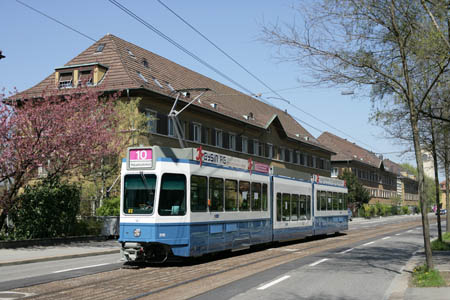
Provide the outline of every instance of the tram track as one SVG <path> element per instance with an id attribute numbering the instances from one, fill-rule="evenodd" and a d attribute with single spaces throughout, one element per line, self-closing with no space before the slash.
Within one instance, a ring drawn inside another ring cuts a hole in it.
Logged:
<path id="1" fill-rule="evenodd" d="M 26 292 L 36 294 L 28 299 L 59 299 L 63 298 L 104 299 L 108 298 L 121 299 L 186 299 L 248 276 L 300 258 L 337 248 L 341 248 L 357 243 L 361 243 L 379 236 L 390 234 L 416 227 L 422 223 L 418 220 L 395 224 L 381 225 L 374 228 L 348 231 L 346 235 L 321 239 L 302 240 L 289 243 L 282 243 L 275 247 L 257 251 L 245 251 L 226 255 L 222 254 L 214 258 L 204 257 L 191 261 L 161 266 L 150 266 L 138 269 L 122 269 L 65 280 L 58 281 L 14 290 L 20 292 Z"/>

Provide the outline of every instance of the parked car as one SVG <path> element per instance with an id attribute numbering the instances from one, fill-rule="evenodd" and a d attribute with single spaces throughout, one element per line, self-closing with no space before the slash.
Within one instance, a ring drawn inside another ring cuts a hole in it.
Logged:
<path id="1" fill-rule="evenodd" d="M 447 210 L 445 209 L 441 209 L 439 213 L 441 215 L 445 215 L 447 212 Z M 436 212 L 436 215 L 438 215 L 438 212 Z"/>

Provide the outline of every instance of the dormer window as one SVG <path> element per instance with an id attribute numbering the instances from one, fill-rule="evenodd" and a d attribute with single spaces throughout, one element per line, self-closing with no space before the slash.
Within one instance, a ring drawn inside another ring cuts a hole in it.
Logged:
<path id="1" fill-rule="evenodd" d="M 92 70 L 83 70 L 81 71 L 80 72 L 80 77 L 79 75 L 78 85 L 92 86 L 93 84 L 93 74 Z"/>
<path id="2" fill-rule="evenodd" d="M 163 87 L 159 81 L 157 79 L 153 77 L 153 80 L 157 86 L 158 85 L 160 88 L 164 88 Z"/>
<path id="3" fill-rule="evenodd" d="M 149 68 L 149 66 L 148 62 L 145 58 L 142 60 L 142 65 L 143 63 L 144 67 Z"/>
<path id="4" fill-rule="evenodd" d="M 73 86 L 73 73 L 71 72 L 63 72 L 65 73 L 61 73 L 60 72 L 58 88 L 68 88 Z"/>
<path id="5" fill-rule="evenodd" d="M 98 53 L 102 52 L 105 46 L 105 45 L 103 42 L 101 45 L 100 43 L 97 47 L 95 52 Z"/>

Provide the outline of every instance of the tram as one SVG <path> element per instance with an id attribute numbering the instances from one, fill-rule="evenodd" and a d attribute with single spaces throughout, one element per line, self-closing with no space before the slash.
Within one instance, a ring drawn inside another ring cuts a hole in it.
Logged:
<path id="1" fill-rule="evenodd" d="M 281 241 L 293 240 L 315 235 L 339 232 L 348 229 L 347 192 L 344 181 L 316 175 L 312 177 L 308 174 L 269 166 L 252 160 L 246 160 L 203 150 L 202 148 L 173 148 L 154 146 L 128 148 L 127 158 L 122 160 L 121 179 L 120 225 L 119 241 L 122 245 L 121 252 L 123 260 L 131 262 L 163 262 L 171 255 L 183 257 L 194 257 L 218 251 L 246 249 L 253 245 Z"/>

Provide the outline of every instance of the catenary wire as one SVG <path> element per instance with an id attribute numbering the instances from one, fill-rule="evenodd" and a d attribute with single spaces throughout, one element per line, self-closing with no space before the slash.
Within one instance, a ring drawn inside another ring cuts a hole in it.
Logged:
<path id="1" fill-rule="evenodd" d="M 85 34 L 74 28 L 73 27 L 63 23 L 60 21 L 50 16 L 27 4 L 22 2 L 23 1 L 16 0 L 16 2 L 38 13 L 55 22 L 69 29 L 70 30 L 75 32 L 92 41 L 96 42 L 97 40 Z"/>
<path id="2" fill-rule="evenodd" d="M 207 41 L 219 51 L 242 69 L 252 77 L 264 86 L 269 89 L 271 93 L 273 93 L 278 96 L 278 99 L 284 101 L 289 105 L 305 114 L 318 121 L 328 126 L 329 127 L 334 129 L 358 142 L 367 146 L 370 148 L 375 149 L 375 148 L 363 142 L 332 125 L 326 122 L 306 111 L 302 109 L 285 98 L 254 74 L 236 60 L 222 49 L 218 45 L 213 42 L 177 13 L 160 0 L 156 0 L 179 19 L 195 32 Z M 318 129 L 310 125 L 309 126 L 317 130 Z"/>

